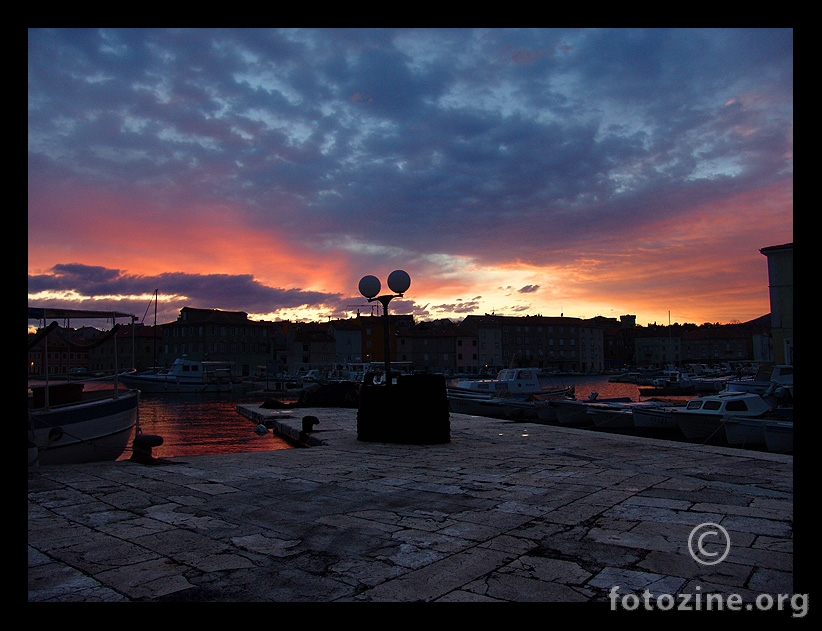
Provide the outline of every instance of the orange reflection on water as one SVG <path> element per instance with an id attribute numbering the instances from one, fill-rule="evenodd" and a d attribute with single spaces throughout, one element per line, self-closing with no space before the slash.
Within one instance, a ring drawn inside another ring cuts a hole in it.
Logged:
<path id="1" fill-rule="evenodd" d="M 292 448 L 288 442 L 269 431 L 264 434 L 257 433 L 255 423 L 235 411 L 239 401 L 224 396 L 195 394 L 157 395 L 142 394 L 140 404 L 139 425 L 143 434 L 156 435 L 163 438 L 163 444 L 152 448 L 152 456 L 159 458 L 173 458 L 200 455 L 211 455 L 271 451 Z M 131 457 L 130 441 L 129 447 L 119 459 L 126 460 Z"/>

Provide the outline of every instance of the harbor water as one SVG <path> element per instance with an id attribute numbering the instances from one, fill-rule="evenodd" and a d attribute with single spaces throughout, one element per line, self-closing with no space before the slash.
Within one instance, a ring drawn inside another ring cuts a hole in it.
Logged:
<path id="1" fill-rule="evenodd" d="M 252 398 L 231 394 L 141 394 L 138 423 L 141 433 L 163 437 L 163 444 L 152 448 L 152 456 L 159 458 L 174 458 L 199 455 L 209 455 L 269 451 L 292 448 L 289 443 L 269 430 L 265 433 L 257 433 L 255 424 L 235 410 L 240 403 L 258 404 L 264 402 L 260 397 Z M 119 459 L 126 460 L 132 456 L 130 447 Z"/>
<path id="2" fill-rule="evenodd" d="M 634 401 L 642 401 L 638 384 L 623 382 L 609 382 L 610 375 L 570 375 L 545 378 L 540 378 L 540 384 L 545 388 L 557 388 L 569 386 L 574 386 L 576 399 L 587 400 L 591 392 L 597 392 L 599 398 L 610 398 L 627 397 Z"/>
<path id="3" fill-rule="evenodd" d="M 264 434 L 257 433 L 255 424 L 235 410 L 240 403 L 259 404 L 267 398 L 259 395 L 227 394 L 144 394 L 141 398 L 139 425 L 143 434 L 157 435 L 163 438 L 163 444 L 152 449 L 153 456 L 160 458 L 173 458 L 197 455 L 209 455 L 289 449 L 291 444 L 269 431 Z M 552 377 L 541 380 L 544 387 L 574 386 L 577 398 L 585 399 L 595 390 L 601 398 L 628 397 L 635 401 L 641 400 L 639 389 L 636 384 L 610 381 L 608 375 L 586 376 L 573 375 Z M 132 456 L 129 448 L 119 459 L 124 460 Z"/>

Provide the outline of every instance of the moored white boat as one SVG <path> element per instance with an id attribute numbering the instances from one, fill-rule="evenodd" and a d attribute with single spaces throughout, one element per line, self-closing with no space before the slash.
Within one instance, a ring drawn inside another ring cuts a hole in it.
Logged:
<path id="1" fill-rule="evenodd" d="M 509 368 L 500 371 L 495 379 L 457 379 L 448 387 L 449 391 L 475 393 L 482 393 L 502 395 L 526 396 L 532 394 L 538 394 L 552 392 L 541 384 L 538 377 L 539 369 L 535 368 Z"/>
<path id="2" fill-rule="evenodd" d="M 653 379 L 651 387 L 643 387 L 639 388 L 641 396 L 673 396 L 694 394 L 696 385 L 694 375 L 674 369 L 663 370 L 662 375 Z"/>
<path id="3" fill-rule="evenodd" d="M 120 375 L 120 380 L 129 387 L 140 390 L 144 393 L 222 393 L 231 392 L 233 387 L 231 376 L 231 370 L 232 362 L 218 361 L 197 361 L 184 357 L 176 359 L 168 369 L 162 369 L 137 373 L 127 373 Z"/>
<path id="4" fill-rule="evenodd" d="M 496 379 L 458 379 L 446 388 L 451 412 L 498 418 L 509 418 L 513 420 L 537 420 L 540 410 L 546 403 L 537 399 L 573 396 L 573 387 L 543 387 L 538 378 L 538 369 L 534 368 L 501 369 Z"/>
<path id="5" fill-rule="evenodd" d="M 673 410 L 672 414 L 675 421 L 686 438 L 694 440 L 725 440 L 723 425 L 725 417 L 762 417 L 775 408 L 775 404 L 756 393 L 723 391 L 715 394 L 699 397 L 689 400 L 685 406 Z"/>
<path id="6" fill-rule="evenodd" d="M 504 392 L 497 394 L 453 388 L 447 388 L 447 395 L 451 412 L 496 418 L 507 418 L 513 420 L 538 420 L 540 411 L 547 406 L 547 400 L 539 400 L 532 396 L 513 396 Z M 565 397 L 572 391 L 569 387 L 553 390 L 544 390 L 545 399 Z"/>
<path id="7" fill-rule="evenodd" d="M 752 379 L 736 379 L 728 380 L 726 390 L 737 392 L 750 392 L 763 395 L 775 393 L 781 388 L 780 393 L 783 397 L 793 394 L 793 366 L 781 364 L 773 365 L 767 364 L 760 366 Z"/>

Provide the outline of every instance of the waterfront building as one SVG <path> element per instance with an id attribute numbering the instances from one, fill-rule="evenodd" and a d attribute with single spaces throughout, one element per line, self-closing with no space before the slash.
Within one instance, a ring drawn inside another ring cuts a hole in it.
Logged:
<path id="1" fill-rule="evenodd" d="M 773 345 L 774 361 L 778 364 L 793 364 L 794 360 L 793 319 L 793 243 L 762 248 L 760 252 L 767 257 L 771 326 Z"/>

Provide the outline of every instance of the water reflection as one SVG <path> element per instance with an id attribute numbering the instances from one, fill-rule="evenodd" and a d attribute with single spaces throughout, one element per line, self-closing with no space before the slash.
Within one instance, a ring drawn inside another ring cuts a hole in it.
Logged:
<path id="1" fill-rule="evenodd" d="M 197 455 L 209 455 L 267 451 L 292 448 L 288 443 L 271 432 L 261 435 L 255 432 L 256 425 L 235 410 L 238 403 L 261 403 L 259 401 L 226 395 L 179 394 L 142 394 L 139 413 L 139 423 L 142 433 L 162 436 L 164 445 L 152 448 L 152 456 L 159 458 L 172 458 Z M 131 457 L 130 447 L 119 459 L 126 460 Z"/>
<path id="2" fill-rule="evenodd" d="M 261 403 L 260 398 L 254 399 L 240 395 L 212 394 L 142 394 L 140 409 L 140 426 L 143 433 L 161 436 L 165 444 L 152 448 L 152 456 L 160 458 L 172 458 L 197 455 L 210 455 L 290 449 L 291 445 L 271 432 L 261 435 L 255 432 L 256 424 L 236 412 L 237 403 Z M 641 400 L 638 385 L 629 383 L 609 382 L 608 376 L 563 376 L 540 380 L 544 386 L 551 387 L 575 385 L 577 399 L 586 399 L 592 391 L 598 391 L 600 398 L 629 397 L 635 401 Z M 119 459 L 125 460 L 131 457 L 130 447 Z M 689 397 L 665 397 L 671 399 Z"/>

